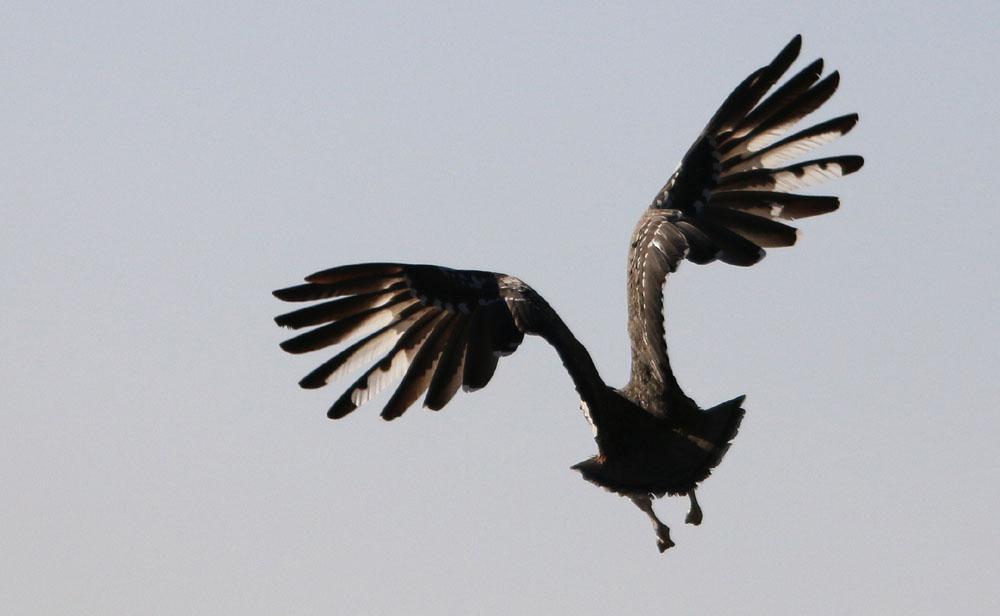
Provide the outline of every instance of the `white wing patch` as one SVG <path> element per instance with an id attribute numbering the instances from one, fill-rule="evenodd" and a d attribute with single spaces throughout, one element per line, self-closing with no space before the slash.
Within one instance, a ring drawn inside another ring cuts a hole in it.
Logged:
<path id="1" fill-rule="evenodd" d="M 407 353 L 401 351 L 393 357 L 387 370 L 375 369 L 366 381 L 365 387 L 354 389 L 351 394 L 351 400 L 358 408 L 373 398 L 395 380 L 404 374 L 412 359 Z"/>
<path id="2" fill-rule="evenodd" d="M 589 407 L 586 402 L 581 400 L 580 407 L 583 412 L 585 418 L 591 428 L 594 438 L 596 438 L 598 434 L 598 430 L 593 420 L 589 410 Z"/>
<path id="3" fill-rule="evenodd" d="M 743 171 L 767 167 L 774 167 L 801 156 L 808 152 L 834 140 L 843 134 L 842 130 L 838 128 L 803 139 L 799 139 L 777 147 L 750 158 L 733 166 L 727 173 Z"/>
<path id="4" fill-rule="evenodd" d="M 414 315 L 407 319 L 402 321 L 395 326 L 373 337 L 355 350 L 351 357 L 327 377 L 323 382 L 327 384 L 366 365 L 379 358 L 392 349 L 408 328 L 419 316 Z"/>
<path id="5" fill-rule="evenodd" d="M 415 300 L 409 300 L 386 309 L 377 311 L 361 321 L 350 333 L 350 336 L 356 336 L 367 335 L 380 329 L 392 323 L 399 314 L 399 313 L 418 302 Z"/>

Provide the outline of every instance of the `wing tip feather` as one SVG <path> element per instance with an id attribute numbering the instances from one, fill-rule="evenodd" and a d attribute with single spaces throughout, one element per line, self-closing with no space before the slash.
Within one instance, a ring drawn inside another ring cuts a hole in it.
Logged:
<path id="1" fill-rule="evenodd" d="M 803 37 L 800 33 L 793 36 L 791 40 L 786 44 L 771 63 L 771 68 L 777 68 L 784 72 L 798 56 L 801 51 Z"/>
<path id="2" fill-rule="evenodd" d="M 841 157 L 842 175 L 846 176 L 859 170 L 864 166 L 864 158 L 859 155 L 849 155 Z"/>
<path id="3" fill-rule="evenodd" d="M 327 413 L 327 419 L 336 420 L 344 418 L 358 408 L 350 399 L 346 393 L 345 396 L 333 404 Z"/>
<path id="4" fill-rule="evenodd" d="M 283 350 L 291 354 L 302 354 L 308 352 L 313 349 L 302 346 L 297 337 L 280 342 L 279 347 Z"/>
<path id="5" fill-rule="evenodd" d="M 357 278 L 372 277 L 398 278 L 404 273 L 404 265 L 396 263 L 362 263 L 360 264 L 343 265 L 315 272 L 305 277 L 305 281 L 309 283 L 332 284 Z"/>
<path id="6" fill-rule="evenodd" d="M 308 375 L 301 379 L 298 384 L 300 388 L 310 390 L 318 389 L 326 385 L 327 383 L 325 379 L 319 379 Z"/>
<path id="7" fill-rule="evenodd" d="M 309 285 L 296 285 L 294 286 L 277 289 L 271 292 L 274 297 L 280 300 L 288 302 L 312 301 L 313 297 L 304 295 Z"/>

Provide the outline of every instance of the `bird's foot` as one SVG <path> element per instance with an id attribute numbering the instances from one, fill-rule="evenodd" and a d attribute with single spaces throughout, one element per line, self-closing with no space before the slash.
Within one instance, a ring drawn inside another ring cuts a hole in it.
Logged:
<path id="1" fill-rule="evenodd" d="M 657 527 L 657 546 L 661 554 L 669 548 L 675 546 L 675 543 L 671 540 L 669 527 L 663 526 Z"/>
<path id="2" fill-rule="evenodd" d="M 690 501 L 690 507 L 685 520 L 686 524 L 696 525 L 700 525 L 703 519 L 703 514 L 695 494 L 694 488 L 688 494 Z"/>

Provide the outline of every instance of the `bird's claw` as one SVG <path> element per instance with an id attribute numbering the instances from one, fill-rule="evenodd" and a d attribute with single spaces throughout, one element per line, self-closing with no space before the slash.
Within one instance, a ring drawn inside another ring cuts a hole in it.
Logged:
<path id="1" fill-rule="evenodd" d="M 667 550 L 667 549 L 676 545 L 671 539 L 668 528 L 664 526 L 657 531 L 657 546 L 661 554 Z"/>
<path id="2" fill-rule="evenodd" d="M 693 509 L 688 512 L 684 521 L 688 524 L 698 526 L 696 525 L 700 525 L 703 519 L 703 515 L 701 509 Z"/>

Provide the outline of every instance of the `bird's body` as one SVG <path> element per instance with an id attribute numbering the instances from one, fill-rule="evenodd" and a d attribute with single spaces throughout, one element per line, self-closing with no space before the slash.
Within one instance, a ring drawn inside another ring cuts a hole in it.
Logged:
<path id="1" fill-rule="evenodd" d="M 401 381 L 381 413 L 385 419 L 395 419 L 423 395 L 425 406 L 438 411 L 459 389 L 476 390 L 489 383 L 500 357 L 515 352 L 526 334 L 541 336 L 556 349 L 581 398 L 581 407 L 592 427 L 599 454 L 574 466 L 587 480 L 631 499 L 654 523 L 661 552 L 672 545 L 668 529 L 652 511 L 651 497 L 688 494 L 692 502 L 687 521 L 697 525 L 703 517 L 694 490 L 722 460 L 744 417 L 743 396 L 704 410 L 681 390 L 669 366 L 663 323 L 663 287 L 667 277 L 685 258 L 698 264 L 716 260 L 745 267 L 763 259 L 765 247 L 791 246 L 797 238 L 796 230 L 781 222 L 831 212 L 839 206 L 836 197 L 796 195 L 788 191 L 860 169 L 863 161 L 858 156 L 840 156 L 777 166 L 850 130 L 858 115 L 842 116 L 784 137 L 785 130 L 827 101 L 837 87 L 837 72 L 819 81 L 823 61 L 815 61 L 764 98 L 798 55 L 801 40 L 797 36 L 770 64 L 752 73 L 724 102 L 637 224 L 630 243 L 627 278 L 628 324 L 632 360 L 630 381 L 618 390 L 605 384 L 587 351 L 548 303 L 522 280 L 506 274 L 423 265 L 371 263 L 337 267 L 310 275 L 303 284 L 274 292 L 285 301 L 309 301 L 339 297 L 276 317 L 277 324 L 294 328 L 316 327 L 281 344 L 287 352 L 304 353 L 361 337 L 304 378 L 301 386 L 316 388 L 379 357 L 329 409 L 329 418 L 343 418 L 399 377 Z"/>

